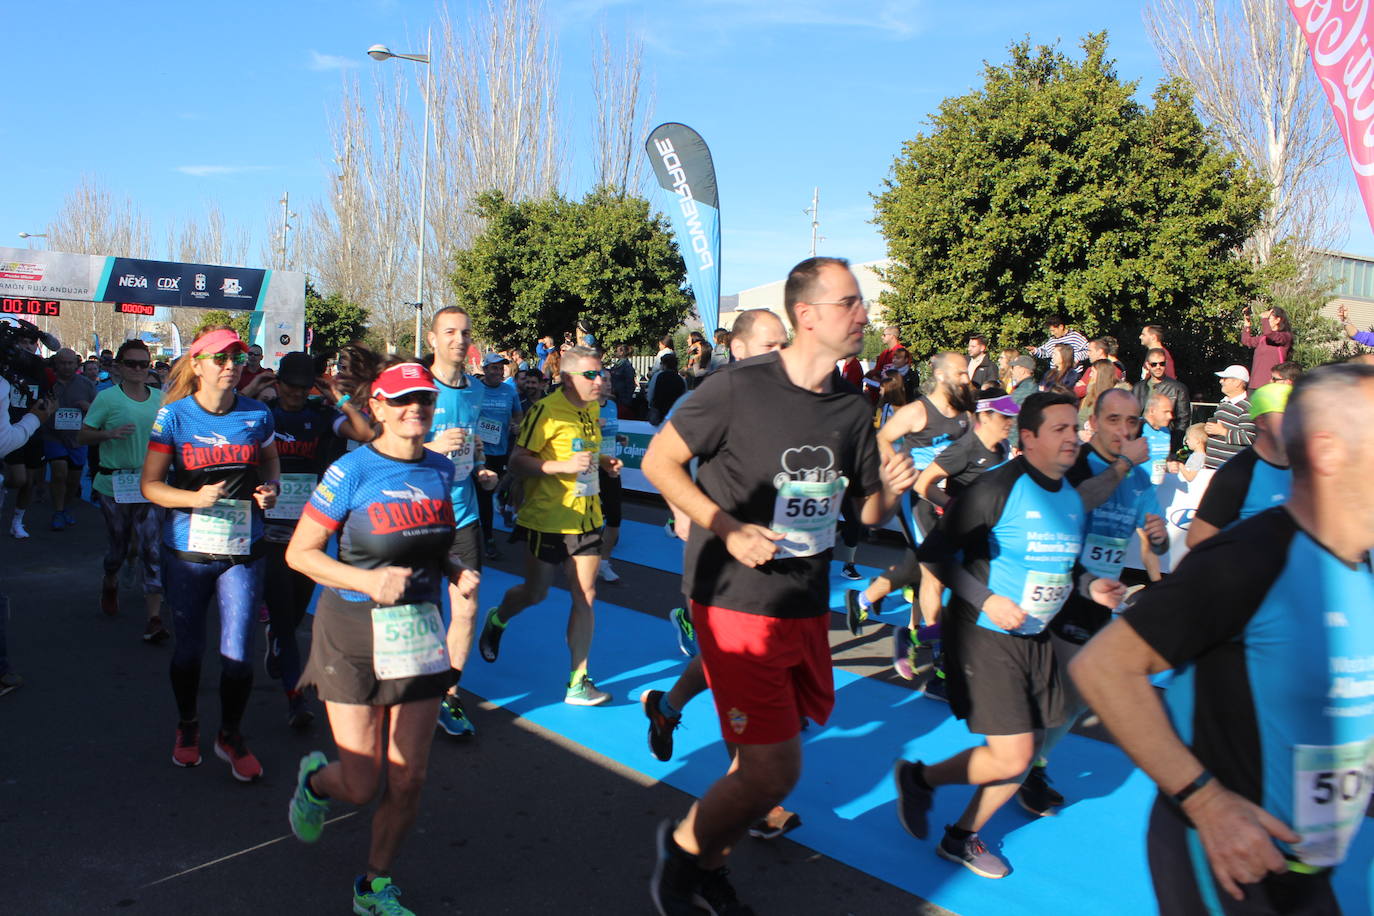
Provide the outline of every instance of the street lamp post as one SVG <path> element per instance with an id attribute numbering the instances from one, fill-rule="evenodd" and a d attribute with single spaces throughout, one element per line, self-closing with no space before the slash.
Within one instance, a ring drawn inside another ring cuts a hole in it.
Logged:
<path id="1" fill-rule="evenodd" d="M 18 237 L 22 239 L 29 240 L 36 238 L 40 238 L 47 239 L 48 237 L 46 233 L 35 234 L 26 232 L 18 232 Z M 29 248 L 33 248 L 33 243 L 30 241 L 27 243 Z"/>
<path id="2" fill-rule="evenodd" d="M 375 44 L 366 51 L 374 60 L 383 61 L 393 57 L 425 64 L 426 76 L 424 99 L 424 117 L 420 209 L 418 232 L 417 269 L 415 303 L 414 356 L 421 356 L 421 321 L 424 299 L 423 293 L 426 221 L 428 139 L 429 127 L 429 106 L 432 82 L 431 51 L 431 32 L 427 30 L 426 51 L 424 55 L 392 53 L 385 45 Z"/>

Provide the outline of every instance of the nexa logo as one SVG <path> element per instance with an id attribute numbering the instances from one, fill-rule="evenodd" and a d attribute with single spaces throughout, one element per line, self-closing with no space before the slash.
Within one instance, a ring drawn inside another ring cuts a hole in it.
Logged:
<path id="1" fill-rule="evenodd" d="M 686 220 L 693 251 L 697 254 L 700 268 L 704 270 L 714 266 L 714 258 L 710 249 L 710 243 L 701 225 L 698 205 L 683 170 L 680 157 L 676 152 L 670 139 L 655 140 L 655 147 L 662 160 L 663 165 L 673 183 L 673 191 L 679 195 L 679 207 Z"/>
<path id="2" fill-rule="evenodd" d="M 122 287 L 140 288 L 147 289 L 149 284 L 146 277 L 132 274 L 121 275 L 116 284 Z"/>
<path id="3" fill-rule="evenodd" d="M 158 277 L 156 286 L 160 290 L 179 291 L 179 287 L 180 277 Z"/>

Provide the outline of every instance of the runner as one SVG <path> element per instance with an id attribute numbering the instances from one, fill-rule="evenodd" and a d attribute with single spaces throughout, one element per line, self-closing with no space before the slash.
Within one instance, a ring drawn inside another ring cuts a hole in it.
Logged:
<path id="1" fill-rule="evenodd" d="M 1256 430 L 1256 440 L 1217 469 L 1188 528 L 1186 543 L 1189 548 L 1195 547 L 1230 525 L 1283 502 L 1290 495 L 1291 477 L 1283 437 L 1284 410 L 1293 386 L 1271 382 L 1255 390 L 1250 397 L 1248 411 Z"/>
<path id="2" fill-rule="evenodd" d="M 298 684 L 302 667 L 296 633 L 314 593 L 315 582 L 287 566 L 285 552 L 303 508 L 336 450 L 338 437 L 357 442 L 368 442 L 374 434 L 370 422 L 335 379 L 332 385 L 319 381 L 334 402 L 334 406 L 310 403 L 309 394 L 316 384 L 315 361 L 308 353 L 295 352 L 283 355 L 274 378 L 278 396 L 271 406 L 281 471 L 281 490 L 276 505 L 265 513 L 264 528 L 265 573 L 264 597 L 270 617 L 266 634 L 265 666 L 269 677 L 281 681 L 286 700 L 288 726 L 299 731 L 307 728 L 315 716 Z"/>
<path id="3" fill-rule="evenodd" d="M 941 786 L 970 785 L 977 787 L 968 806 L 935 847 L 937 854 L 986 878 L 1004 878 L 1010 867 L 983 844 L 978 833 L 994 813 L 1014 795 L 1034 759 L 1038 733 L 1058 725 L 1064 716 L 1061 680 L 1046 629 L 1073 587 L 1073 564 L 1083 545 L 1086 513 L 1082 498 L 1063 478 L 1079 457 L 1075 402 L 1071 395 L 1045 392 L 1028 396 L 1018 416 L 1022 456 L 978 478 L 954 505 L 921 551 L 921 561 L 932 566 L 955 595 L 942 625 L 951 708 L 973 734 L 985 736 L 985 743 L 937 763 L 897 760 L 894 769 L 900 822 L 915 837 L 925 839 L 935 790 Z M 1123 590 L 1120 584 L 1098 578 L 1091 583 L 1093 599 L 1114 608 Z"/>
<path id="4" fill-rule="evenodd" d="M 617 583 L 621 578 L 610 565 L 611 556 L 619 540 L 622 518 L 622 485 L 618 474 L 611 474 L 603 467 L 598 466 L 600 496 L 605 522 L 602 533 L 602 543 L 599 555 L 598 576 L 608 583 Z M 600 455 L 613 461 L 620 461 L 619 405 L 611 397 L 610 374 L 605 372 L 606 383 L 602 387 L 598 401 L 601 432 Z"/>
<path id="5" fill-rule="evenodd" d="M 163 598 L 160 533 L 165 513 L 142 496 L 140 478 L 153 425 L 162 401 L 162 394 L 147 387 L 146 380 L 151 360 L 147 345 L 131 338 L 120 345 L 117 355 L 121 384 L 98 393 L 76 436 L 77 445 L 100 444 L 98 472 L 91 486 L 105 521 L 109 546 L 104 558 L 100 600 L 102 611 L 110 617 L 118 614 L 118 575 L 132 547 L 142 564 L 147 619 L 142 639 L 156 645 L 171 637 L 160 616 Z"/>
<path id="6" fill-rule="evenodd" d="M 706 674 L 733 761 L 728 772 L 695 804 L 676 828 L 666 820 L 660 827 L 651 897 L 660 915 L 693 913 L 698 896 L 715 912 L 752 913 L 738 903 L 724 864 L 729 851 L 753 823 L 782 801 L 795 785 L 801 766 L 800 733 L 803 717 L 824 724 L 834 701 L 828 629 L 828 570 L 839 506 L 846 496 L 863 502 L 862 521 L 874 526 L 890 515 L 916 476 L 906 455 L 891 454 L 879 467 L 869 405 L 860 397 L 833 389 L 836 362 L 861 349 L 867 308 L 846 260 L 814 257 L 793 268 L 785 286 L 785 304 L 796 338 L 788 349 L 756 358 L 709 377 L 651 442 L 643 467 L 647 477 L 673 506 L 692 520 L 684 577 Z M 700 459 L 699 484 L 693 482 L 687 468 L 694 456 Z"/>
<path id="7" fill-rule="evenodd" d="M 877 437 L 880 454 L 886 456 L 899 446 L 908 449 L 916 471 L 921 473 L 946 448 L 970 429 L 972 422 L 973 393 L 969 383 L 967 368 L 968 358 L 962 353 L 948 351 L 937 354 L 931 361 L 930 391 L 918 399 L 896 410 L 891 420 L 884 424 Z M 877 577 L 863 590 L 846 590 L 846 622 L 852 634 L 858 635 L 870 616 L 879 612 L 883 598 L 895 589 L 919 581 L 920 571 L 913 553 L 934 526 L 937 517 L 933 505 L 912 491 L 903 501 L 900 517 L 910 551 L 905 552 L 902 560 Z M 912 608 L 912 625 L 916 625 L 917 608 Z"/>
<path id="8" fill-rule="evenodd" d="M 1097 578 L 1120 581 L 1131 542 L 1143 532 L 1149 547 L 1140 554 L 1151 581 L 1159 578 L 1158 556 L 1168 552 L 1169 541 L 1159 500 L 1149 471 L 1138 465 L 1119 483 L 1108 500 L 1090 511 L 1079 566 Z M 1080 449 L 1078 459 L 1065 475 L 1070 485 L 1078 486 L 1108 468 L 1141 427 L 1139 404 L 1130 392 L 1113 388 L 1100 398 L 1095 408 L 1093 438 Z M 1050 815 L 1065 799 L 1051 787 L 1046 768 L 1049 755 L 1087 709 L 1071 681 L 1063 677 L 1065 715 L 1062 723 L 1045 731 L 1039 753 L 1016 796 L 1021 807 L 1037 816 Z M 1113 612 L 1075 589 L 1050 625 L 1051 641 L 1061 673 L 1083 645 L 1109 622 Z"/>
<path id="9" fill-rule="evenodd" d="M 87 448 L 76 443 L 84 416 L 96 397 L 94 384 L 78 371 L 81 361 L 72 349 L 62 348 L 53 356 L 53 364 L 56 376 L 52 391 L 57 403 L 57 411 L 43 429 L 43 456 L 50 473 L 49 491 L 53 507 L 50 530 L 59 531 L 76 524 L 76 520 L 67 509 L 67 504 L 80 500 L 80 478 L 87 461 Z"/>
<path id="10" fill-rule="evenodd" d="M 469 314 L 461 307 L 449 306 L 435 312 L 427 340 L 434 355 L 433 374 L 438 395 L 426 448 L 449 458 L 454 470 L 449 497 L 453 508 L 455 530 L 449 560 L 458 568 L 481 572 L 483 556 L 479 489 L 490 490 L 496 483 L 496 474 L 485 467 L 484 450 L 486 442 L 479 433 L 484 411 L 484 391 L 465 373 L 464 360 L 471 347 L 471 323 Z M 449 650 L 455 680 L 446 693 L 438 713 L 437 726 L 453 737 L 466 739 L 475 736 L 475 728 L 467 715 L 457 688 L 471 645 L 477 610 L 475 593 L 464 594 L 453 586 L 449 590 L 452 635 Z"/>
<path id="11" fill-rule="evenodd" d="M 1009 456 L 1007 440 L 1020 409 L 1019 405 L 999 388 L 982 391 L 987 397 L 976 402 L 975 427 L 942 452 L 918 477 L 913 489 L 943 514 L 977 477 L 1007 461 Z M 923 646 L 931 647 L 934 669 L 924 692 L 934 699 L 947 700 L 944 686 L 945 674 L 940 656 L 939 616 L 943 586 L 937 576 L 924 570 L 908 626 L 893 628 L 893 668 L 903 679 L 912 680 L 916 675 L 918 650 Z"/>
<path id="12" fill-rule="evenodd" d="M 512 430 L 519 428 L 523 418 L 520 396 L 514 382 L 508 383 L 504 380 L 504 373 L 509 361 L 495 353 L 489 353 L 483 358 L 480 394 L 481 414 L 477 429 L 482 445 L 486 466 L 498 479 L 506 473 Z M 493 532 L 493 497 L 491 488 L 482 487 L 476 490 L 486 559 L 495 561 L 502 557 L 495 544 Z"/>
<path id="13" fill-rule="evenodd" d="M 488 612 L 478 643 L 483 660 L 496 662 L 501 640 L 512 618 L 546 598 L 556 569 L 563 566 L 572 598 L 566 637 L 572 666 L 563 702 L 579 706 L 599 706 L 610 702 L 612 695 L 598 689 L 587 671 L 593 632 L 596 579 L 600 560 L 602 514 L 600 500 L 598 466 L 618 476 L 621 461 L 601 454 L 598 398 L 605 383 L 599 353 L 580 346 L 567 349 L 561 363 L 561 388 L 536 404 L 527 415 L 514 445 L 510 464 L 513 471 L 526 477 L 515 535 L 527 545 L 524 582 L 506 591 L 499 605 Z"/>
<path id="14" fill-rule="evenodd" d="M 408 916 L 390 873 L 400 844 L 417 813 L 441 698 L 454 680 L 450 651 L 463 639 L 457 612 L 445 634 L 438 607 L 445 578 L 466 598 L 478 588 L 477 572 L 456 567 L 451 558 L 455 529 L 451 497 L 454 463 L 426 446 L 438 392 L 430 373 L 418 363 L 399 363 L 379 372 L 380 360 L 360 348 L 352 348 L 345 385 L 358 401 L 370 395 L 369 411 L 381 424 L 377 439 L 334 462 L 312 494 L 286 552 L 288 564 L 325 587 L 317 607 L 311 653 L 301 684 L 313 684 L 325 704 L 340 759 L 330 763 L 320 750 L 302 757 L 289 810 L 290 830 L 305 843 L 319 840 L 330 800 L 364 806 L 373 800 L 385 774 L 385 787 L 374 814 L 366 870 L 353 881 L 353 912 L 381 916 Z M 338 560 L 324 552 L 330 537 L 338 535 Z"/>
<path id="15" fill-rule="evenodd" d="M 1374 547 L 1374 481 L 1369 474 L 1370 430 L 1374 428 L 1374 367 L 1343 364 L 1316 368 L 1295 383 L 1284 426 L 1285 451 L 1292 464 L 1292 492 L 1286 503 L 1243 521 L 1191 551 L 1167 580 L 1142 592 L 1134 606 L 1083 649 L 1072 665 L 1072 676 L 1119 744 L 1160 788 L 1150 819 L 1147 846 L 1160 912 L 1171 914 L 1339 914 L 1331 873 L 1342 864 L 1364 820 L 1374 784 L 1374 707 L 1369 701 L 1374 648 L 1374 583 L 1368 552 Z M 1172 667 L 1176 674 L 1162 704 L 1148 677 Z"/>
<path id="16" fill-rule="evenodd" d="M 234 391 L 248 348 L 232 329 L 205 328 L 175 367 L 154 423 L 141 477 L 142 494 L 153 504 L 169 509 L 163 525 L 163 582 L 176 638 L 170 674 L 179 717 L 172 760 L 180 768 L 201 764 L 197 700 L 209 604 L 216 598 L 221 626 L 221 725 L 214 747 L 238 781 L 260 779 L 263 767 L 247 747 L 240 729 L 252 686 L 251 654 L 254 616 L 261 598 L 264 567 L 263 510 L 274 507 L 280 487 L 272 414 L 265 406 Z"/>

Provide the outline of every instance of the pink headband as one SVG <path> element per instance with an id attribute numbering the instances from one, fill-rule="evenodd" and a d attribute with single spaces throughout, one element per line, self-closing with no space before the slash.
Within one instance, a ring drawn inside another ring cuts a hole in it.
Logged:
<path id="1" fill-rule="evenodd" d="M 248 347 L 234 330 L 226 329 L 221 329 L 209 332 L 196 339 L 191 346 L 189 354 L 193 356 L 204 353 L 217 353 L 227 351 L 235 347 L 246 352 Z"/>

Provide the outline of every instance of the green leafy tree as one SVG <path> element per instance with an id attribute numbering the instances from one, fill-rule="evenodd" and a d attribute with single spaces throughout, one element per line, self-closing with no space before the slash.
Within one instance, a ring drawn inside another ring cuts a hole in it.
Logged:
<path id="1" fill-rule="evenodd" d="M 485 192 L 477 199 L 477 211 L 486 226 L 468 249 L 456 253 L 451 278 L 458 302 L 470 311 L 476 335 L 497 346 L 530 348 L 539 337 L 550 333 L 557 341 L 582 318 L 592 321 L 599 344 L 629 343 L 643 348 L 680 325 L 691 309 L 691 298 L 684 289 L 685 269 L 665 219 L 651 214 L 647 200 L 602 188 L 575 202 L 557 195 L 511 203 L 498 191 Z"/>
<path id="2" fill-rule="evenodd" d="M 1135 84 L 1120 81 L 1108 57 L 1105 32 L 1084 38 L 1082 60 L 1073 60 L 1055 48 L 1016 43 L 1005 66 L 986 65 L 982 89 L 943 101 L 927 132 L 905 143 L 882 193 L 876 196 L 877 219 L 893 262 L 884 276 L 894 289 L 882 297 L 887 319 L 901 326 L 903 338 L 918 356 L 961 344 L 967 333 L 982 331 L 992 346 L 1028 346 L 1044 342 L 1044 318 L 1058 312 L 1085 335 L 1112 334 L 1123 343 L 1123 358 L 1141 358 L 1134 345 L 1140 325 L 1164 324 L 1184 381 L 1241 356 L 1234 321 L 1258 291 L 1259 277 L 1238 250 L 1258 224 L 1268 189 L 1219 145 L 1194 115 L 1187 88 L 1176 80 L 1160 85 L 1148 106 L 1134 101 Z"/>
<path id="3" fill-rule="evenodd" d="M 338 292 L 322 297 L 312 284 L 307 281 L 305 299 L 305 325 L 314 332 L 310 351 L 317 354 L 333 353 L 343 346 L 361 339 L 367 330 L 367 311 L 360 306 L 347 300 Z"/>
<path id="4" fill-rule="evenodd" d="M 247 311 L 232 311 L 217 309 L 203 312 L 199 316 L 190 338 L 185 341 L 188 345 L 199 333 L 203 328 L 219 325 L 231 327 L 243 340 L 249 340 L 252 313 Z"/>

